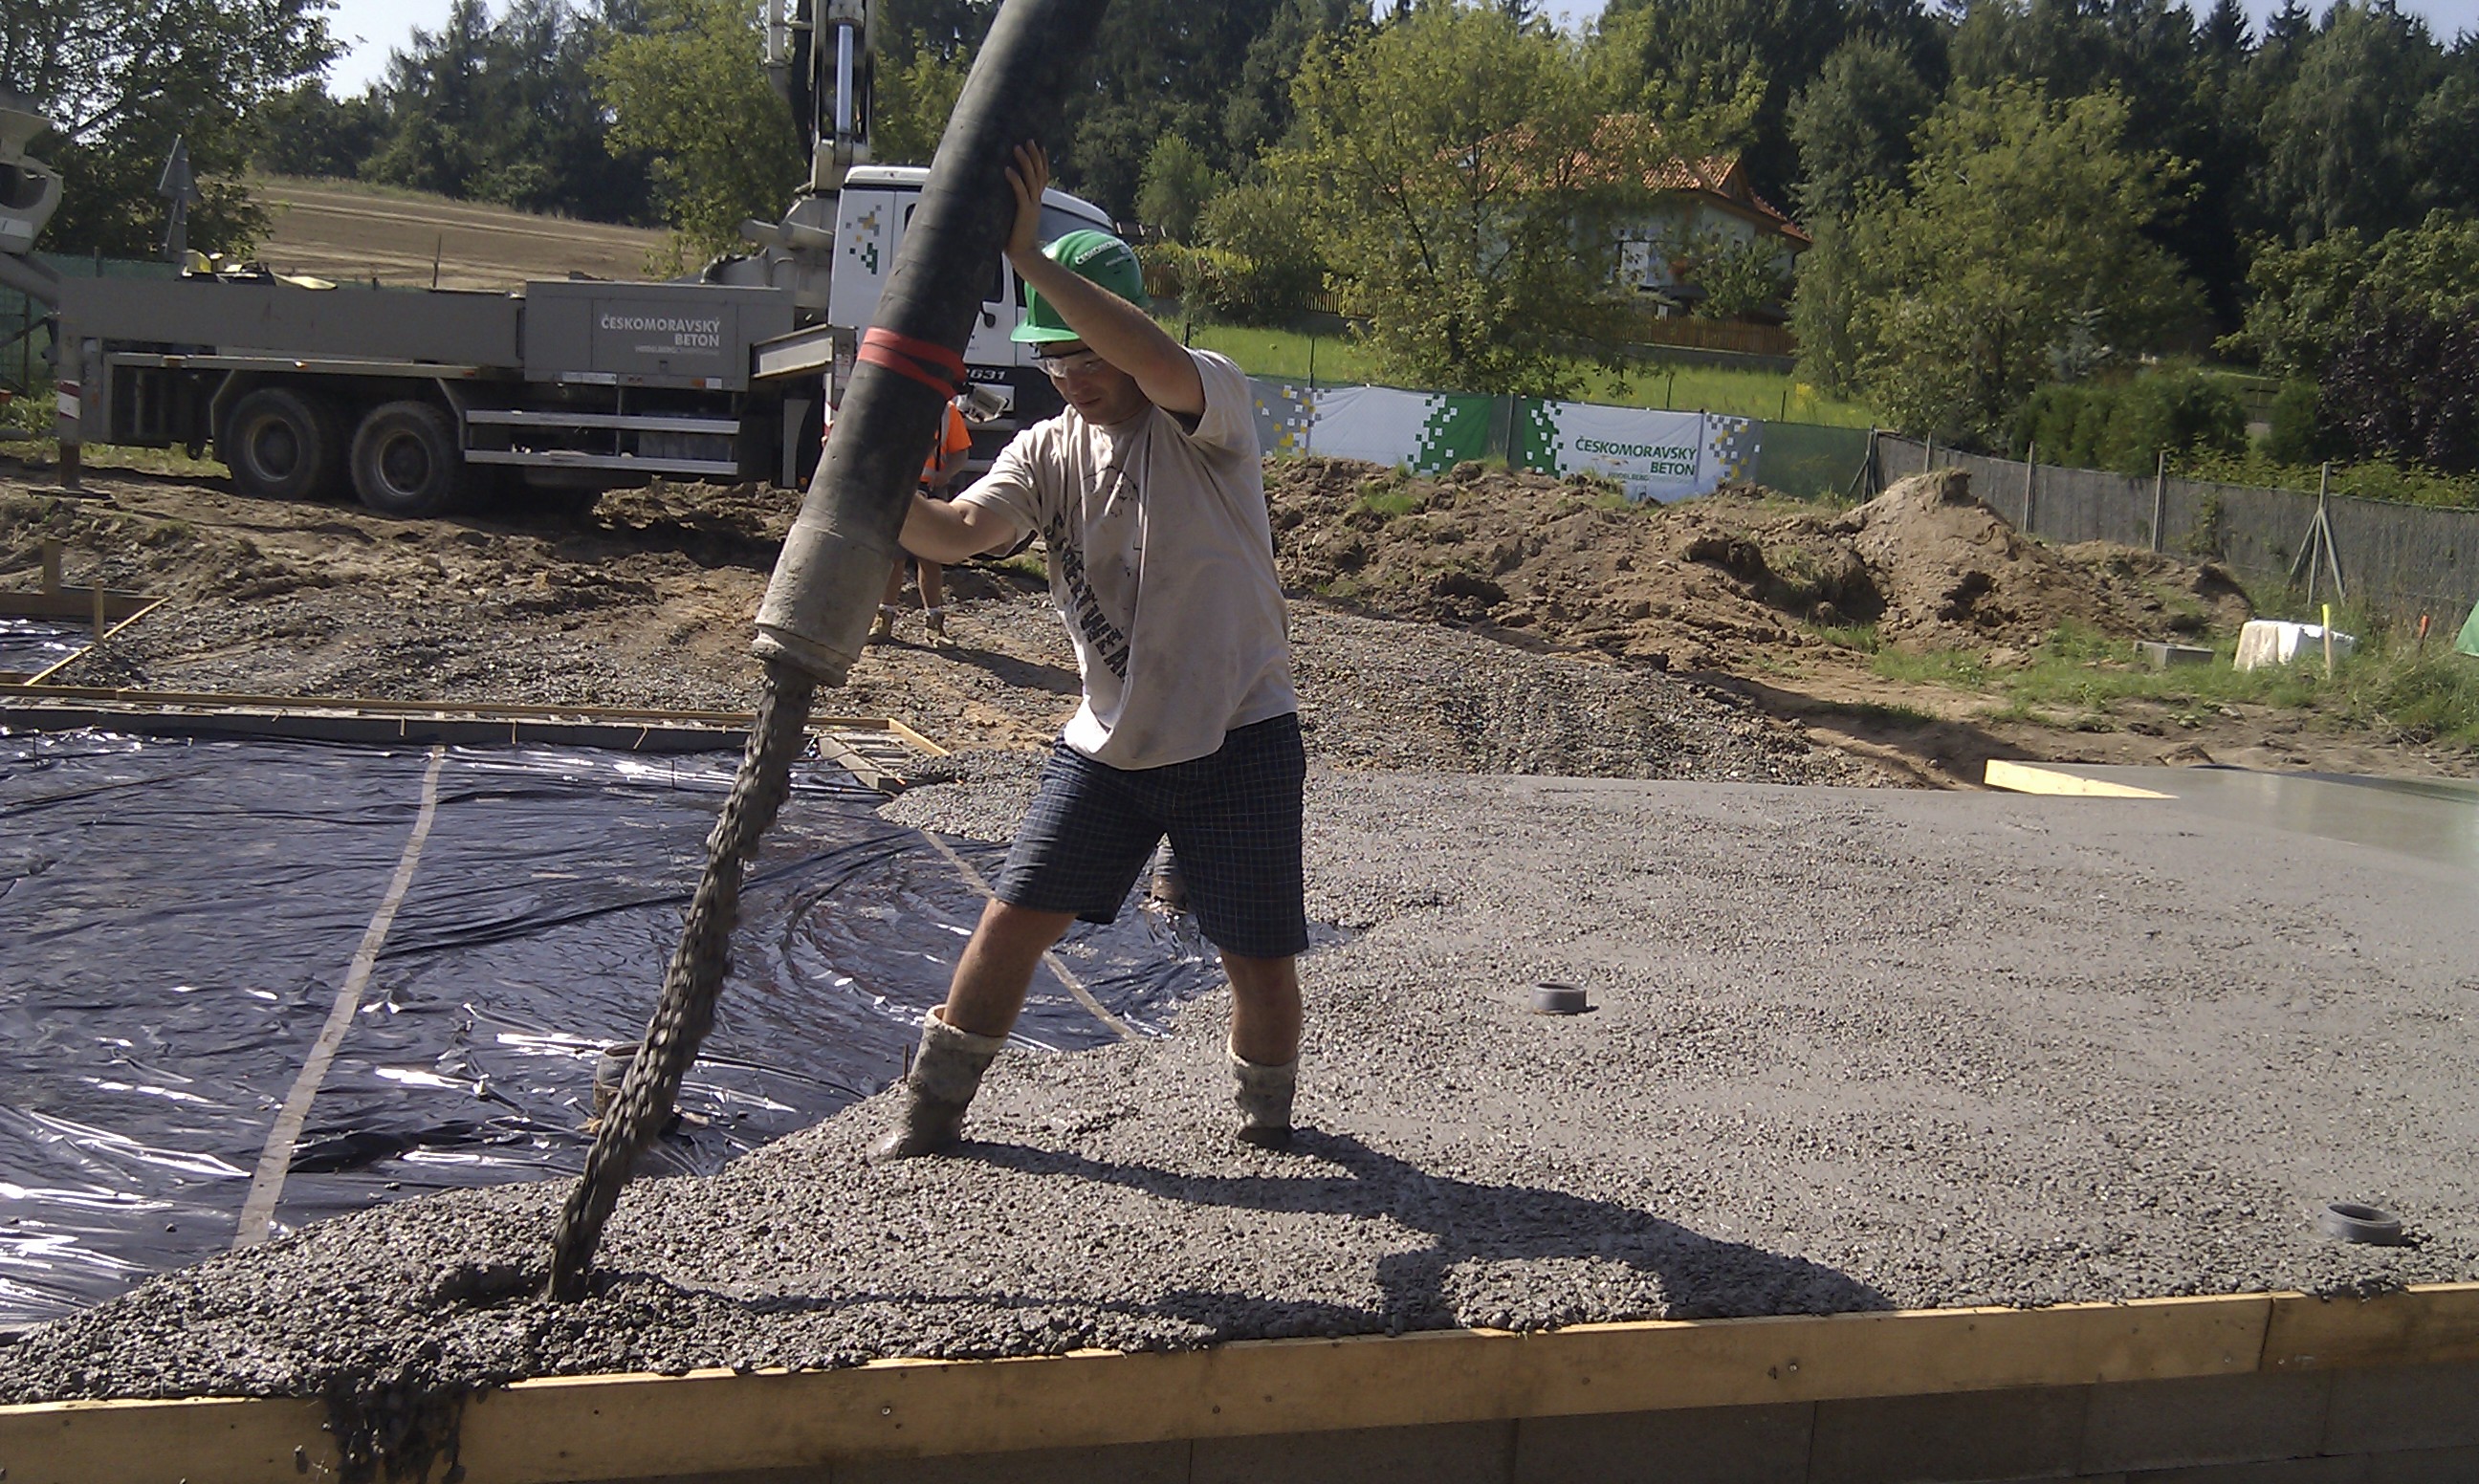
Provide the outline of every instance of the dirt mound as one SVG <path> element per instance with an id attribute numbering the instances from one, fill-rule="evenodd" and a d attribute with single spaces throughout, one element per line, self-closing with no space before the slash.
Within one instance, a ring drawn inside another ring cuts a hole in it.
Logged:
<path id="1" fill-rule="evenodd" d="M 2028 540 L 1971 492 L 1966 472 L 1943 468 L 1904 479 L 1827 527 L 1848 540 L 1873 577 L 1881 604 L 1877 623 L 1880 640 L 1909 648 L 1950 648 L 1987 643 L 2029 649 L 2064 627 L 2080 624 L 2115 637 L 2137 638 L 2203 630 L 2245 616 L 2244 595 L 2223 570 L 2096 542 L 2059 550 Z"/>
<path id="2" fill-rule="evenodd" d="M 2244 597 L 2220 570 L 2103 546 L 2058 550 L 2026 540 L 1970 494 L 1964 473 L 1946 469 L 1901 482 L 1871 503 L 1842 514 L 1779 499 L 1751 488 L 1668 506 L 1634 506 L 1608 486 L 1465 465 L 1432 481 L 1347 460 L 1303 459 L 1269 466 L 1280 562 L 1287 583 L 1387 613 L 1517 631 L 1669 668 L 1729 668 L 1769 652 L 1832 642 L 1824 629 L 1874 624 L 1879 642 L 1909 648 L 2032 649 L 2060 627 L 2079 625 L 2127 639 L 2215 628 L 2244 616 Z"/>

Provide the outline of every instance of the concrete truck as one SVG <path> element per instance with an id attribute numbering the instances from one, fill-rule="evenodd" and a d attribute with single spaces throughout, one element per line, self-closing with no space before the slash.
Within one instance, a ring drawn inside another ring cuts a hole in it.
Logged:
<path id="1" fill-rule="evenodd" d="M 535 281 L 508 293 L 379 287 L 288 277 L 256 268 L 152 280 L 63 277 L 31 254 L 61 195 L 61 180 L 27 148 L 46 125 L 25 99 L 0 92 L 0 282 L 32 295 L 49 313 L 64 480 L 74 480 L 84 443 L 213 450 L 246 493 L 307 499 L 350 490 L 371 509 L 409 518 L 444 513 L 491 486 L 604 489 L 662 475 L 801 485 L 817 456 L 821 415 L 850 373 L 857 332 L 868 325 L 928 171 L 869 164 L 870 20 L 862 0 L 767 0 L 764 63 L 802 123 L 811 171 L 781 221 L 743 224 L 752 248 L 676 282 Z M 988 440 L 1057 408 L 1056 393 L 1009 336 L 1023 291 L 1002 262 L 965 358 Z M 1045 235 L 1112 224 L 1097 207 L 1055 190 L 1045 195 Z"/>

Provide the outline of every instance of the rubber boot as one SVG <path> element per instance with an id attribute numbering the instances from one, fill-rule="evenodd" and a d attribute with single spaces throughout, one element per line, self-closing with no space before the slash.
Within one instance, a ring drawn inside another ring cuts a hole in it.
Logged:
<path id="1" fill-rule="evenodd" d="M 904 1099 L 893 1127 L 870 1147 L 864 1157 L 869 1164 L 918 1157 L 951 1147 L 958 1140 L 963 1117 L 985 1071 L 1006 1043 L 1005 1038 L 974 1035 L 947 1025 L 934 1008 L 925 1018 L 921 1041 L 904 1084 Z"/>
<path id="2" fill-rule="evenodd" d="M 1234 1082 L 1234 1098 L 1241 1118 L 1237 1136 L 1244 1142 L 1266 1148 L 1287 1148 L 1292 1136 L 1291 1117 L 1299 1059 L 1278 1065 L 1256 1064 L 1226 1049 Z"/>

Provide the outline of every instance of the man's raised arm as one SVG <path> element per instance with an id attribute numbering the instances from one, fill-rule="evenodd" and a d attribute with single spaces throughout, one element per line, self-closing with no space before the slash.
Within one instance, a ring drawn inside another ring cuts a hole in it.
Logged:
<path id="1" fill-rule="evenodd" d="M 1006 251 L 1020 277 L 1053 306 L 1060 318 L 1094 353 L 1134 378 L 1145 397 L 1163 410 L 1192 418 L 1205 411 L 1203 384 L 1190 355 L 1142 310 L 1045 256 L 1039 231 L 1041 195 L 1050 179 L 1046 157 L 1036 141 L 1018 145 L 1007 175 L 1018 202 L 1015 221 Z"/>

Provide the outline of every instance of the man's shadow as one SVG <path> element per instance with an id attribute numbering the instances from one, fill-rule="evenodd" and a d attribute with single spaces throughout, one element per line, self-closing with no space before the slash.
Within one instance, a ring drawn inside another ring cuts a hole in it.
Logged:
<path id="1" fill-rule="evenodd" d="M 1505 1303 L 1475 1294 L 1458 1311 L 1448 1292 L 1449 1275 L 1462 1265 L 1566 1259 L 1618 1263 L 1652 1278 L 1659 1288 L 1659 1318 L 1684 1318 L 1832 1313 L 1891 1308 L 1885 1295 L 1851 1276 L 1804 1259 L 1708 1237 L 1637 1208 L 1548 1190 L 1437 1177 L 1345 1134 L 1301 1129 L 1294 1135 L 1291 1174 L 1238 1177 L 1195 1175 L 1013 1143 L 968 1143 L 958 1155 L 1030 1174 L 1063 1176 L 1141 1190 L 1163 1200 L 1265 1211 L 1385 1219 L 1429 1234 L 1432 1242 L 1417 1251 L 1389 1253 L 1376 1263 L 1382 1313 L 1265 1295 L 1187 1291 L 1170 1292 L 1147 1308 L 1211 1331 L 1214 1340 L 1463 1327 L 1528 1327 L 1657 1317 L 1647 1312 L 1603 1312 L 1589 1303 L 1562 1313 L 1538 1283 L 1517 1282 L 1529 1292 Z"/>

